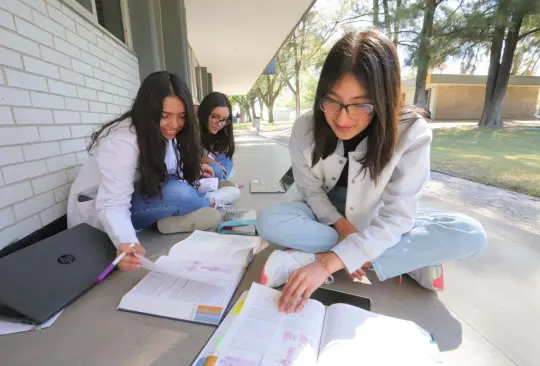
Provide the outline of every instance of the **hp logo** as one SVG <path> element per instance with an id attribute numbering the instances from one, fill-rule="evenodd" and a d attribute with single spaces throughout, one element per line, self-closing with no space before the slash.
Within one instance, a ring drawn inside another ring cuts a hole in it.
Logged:
<path id="1" fill-rule="evenodd" d="M 76 260 L 75 256 L 74 256 L 70 254 L 64 254 L 66 255 L 62 255 L 56 260 L 61 264 L 72 264 Z"/>

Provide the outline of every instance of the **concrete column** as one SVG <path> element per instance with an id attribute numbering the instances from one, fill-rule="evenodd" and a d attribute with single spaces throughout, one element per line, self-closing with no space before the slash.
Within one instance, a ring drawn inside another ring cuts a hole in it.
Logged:
<path id="1" fill-rule="evenodd" d="M 165 60 L 165 64 L 167 71 L 175 73 L 181 78 L 191 87 L 190 61 L 189 58 L 189 49 L 187 33 L 187 24 L 184 0 L 161 0 L 161 16 L 163 43 Z"/>
<path id="2" fill-rule="evenodd" d="M 202 67 L 200 68 L 201 72 L 202 88 L 202 94 L 203 99 L 209 92 L 208 87 L 208 78 L 207 67 Z"/>
<path id="3" fill-rule="evenodd" d="M 209 93 L 213 92 L 213 82 L 212 73 L 209 73 L 207 74 L 208 78 L 208 91 Z"/>
<path id="4" fill-rule="evenodd" d="M 133 44 L 133 48 L 139 59 L 139 70 L 141 81 L 153 72 L 163 70 L 164 61 L 162 52 L 160 48 L 161 40 L 161 28 L 158 24 L 157 20 L 159 20 L 160 16 L 159 2 L 152 0 L 129 0 L 128 4 L 131 22 L 131 29 Z"/>
<path id="5" fill-rule="evenodd" d="M 198 65 L 196 68 L 195 66 L 196 85 L 196 90 L 194 93 L 194 95 L 196 91 L 197 98 L 201 101 L 203 97 L 202 95 L 202 91 L 201 76 L 200 78 L 201 73 L 201 69 Z"/>

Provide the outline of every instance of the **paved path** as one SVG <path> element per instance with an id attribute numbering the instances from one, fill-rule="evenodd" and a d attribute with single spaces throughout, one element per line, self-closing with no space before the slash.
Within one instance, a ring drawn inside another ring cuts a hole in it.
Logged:
<path id="1" fill-rule="evenodd" d="M 438 342 L 446 365 L 458 366 L 501 366 L 512 365 L 539 366 L 538 340 L 540 336 L 540 254 L 540 202 L 530 197 L 433 172 L 431 182 L 421 202 L 422 207 L 461 212 L 480 220 L 488 233 L 489 243 L 485 251 L 469 260 L 445 264 L 445 291 L 438 295 L 421 289 L 410 281 L 399 287 L 392 279 L 379 284 L 376 278 L 371 277 L 372 286 L 359 284 L 356 291 L 372 299 L 374 311 L 415 321 L 434 335 Z M 248 170 L 255 169 L 265 157 L 272 156 L 272 163 L 265 159 L 264 172 L 259 169 L 260 178 L 275 178 L 291 165 L 286 148 L 291 130 L 265 133 L 261 137 L 248 132 L 237 133 L 239 171 L 243 175 Z M 243 204 L 260 208 L 281 200 L 291 199 L 290 195 L 246 195 L 242 197 Z M 352 284 L 344 278 L 335 285 L 350 291 Z"/>

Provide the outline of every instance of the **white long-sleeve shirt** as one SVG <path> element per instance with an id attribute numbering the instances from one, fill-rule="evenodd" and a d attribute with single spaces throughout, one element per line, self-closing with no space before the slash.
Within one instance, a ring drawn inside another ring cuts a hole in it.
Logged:
<path id="1" fill-rule="evenodd" d="M 109 129 L 108 133 L 103 133 L 97 144 L 90 150 L 88 159 L 81 168 L 71 188 L 68 200 L 67 220 L 69 228 L 81 223 L 86 223 L 106 232 L 116 247 L 123 243 L 138 243 L 139 241 L 131 221 L 131 200 L 138 174 L 137 170 L 139 151 L 135 129 L 128 118 Z M 169 140 L 165 158 L 167 170 L 170 174 L 176 173 L 176 164 L 175 145 Z M 96 198 L 86 202 L 78 202 L 78 197 L 82 194 L 88 195 Z"/>
<path id="2" fill-rule="evenodd" d="M 345 157 L 343 144 L 340 140 L 334 153 L 311 168 L 313 145 L 313 122 L 312 111 L 300 116 L 293 126 L 289 147 L 294 177 L 302 199 L 308 204 L 319 221 L 331 226 L 342 216 L 330 201 L 327 194 L 335 186 L 348 158 L 349 166 L 345 217 L 354 224 L 359 233 L 350 235 L 336 246 L 333 250 L 344 263 L 348 271 L 352 273 L 361 267 L 364 263 L 375 259 L 399 241 L 402 235 L 410 231 L 413 227 L 421 193 L 429 181 L 430 171 L 430 146 L 432 138 L 432 132 L 426 121 L 419 115 L 410 113 L 401 117 L 399 125 L 398 140 L 392 157 L 381 173 L 377 185 L 372 180 L 369 173 L 357 175 L 362 166 L 359 162 L 366 153 L 368 138 L 364 139 L 355 150 Z M 406 121 L 412 118 L 413 122 Z"/>

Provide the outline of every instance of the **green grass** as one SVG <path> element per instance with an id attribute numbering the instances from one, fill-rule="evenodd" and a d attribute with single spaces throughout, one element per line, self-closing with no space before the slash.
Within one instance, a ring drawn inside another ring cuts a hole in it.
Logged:
<path id="1" fill-rule="evenodd" d="M 498 130 L 488 130 L 465 127 L 445 128 L 435 129 L 431 155 L 433 169 L 448 173 L 474 181 L 515 191 L 534 196 L 540 197 L 540 131 L 528 131 L 524 129 L 509 128 Z"/>

